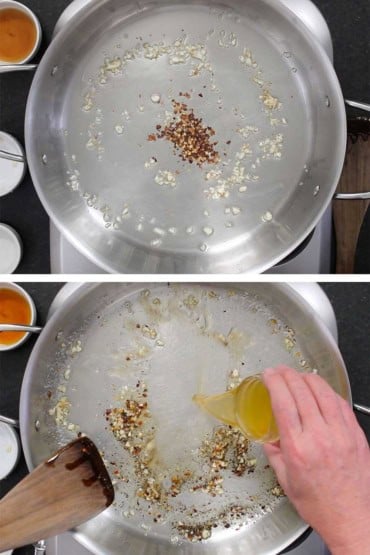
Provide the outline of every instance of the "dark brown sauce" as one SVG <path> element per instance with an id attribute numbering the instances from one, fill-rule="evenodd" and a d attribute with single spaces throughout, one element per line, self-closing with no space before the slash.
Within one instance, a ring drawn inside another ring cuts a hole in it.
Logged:
<path id="1" fill-rule="evenodd" d="M 69 470 L 73 470 L 80 466 L 87 461 L 88 461 L 88 456 L 83 455 L 82 457 L 71 463 L 69 463 L 65 465 L 65 468 Z"/>
<path id="2" fill-rule="evenodd" d="M 66 470 L 72 471 L 86 463 L 90 465 L 92 472 L 92 476 L 89 478 L 81 480 L 85 487 L 91 487 L 95 482 L 99 481 L 102 487 L 102 491 L 106 498 L 106 507 L 109 507 L 114 500 L 114 489 L 107 470 L 97 449 L 93 442 L 89 438 L 83 437 L 77 439 L 61 449 L 50 458 L 45 464 L 54 467 L 56 461 L 59 457 L 61 453 L 75 445 L 77 445 L 80 449 L 80 456 L 74 461 L 65 465 Z"/>
<path id="3" fill-rule="evenodd" d="M 98 476 L 94 475 L 92 477 L 88 479 L 84 479 L 82 480 L 83 484 L 87 487 L 89 487 L 98 480 Z"/>

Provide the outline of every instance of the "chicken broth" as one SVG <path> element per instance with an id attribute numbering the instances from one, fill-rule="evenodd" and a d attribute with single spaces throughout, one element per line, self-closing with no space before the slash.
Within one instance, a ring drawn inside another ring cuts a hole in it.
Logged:
<path id="1" fill-rule="evenodd" d="M 0 291 L 0 324 L 30 324 L 31 320 L 31 309 L 26 299 L 23 295 L 12 289 L 2 288 Z M 25 334 L 24 332 L 4 332 L 0 332 L 0 345 L 13 345 L 22 339 Z"/>
<path id="2" fill-rule="evenodd" d="M 228 425 L 239 428 L 242 433 L 248 438 L 254 441 L 261 442 L 277 441 L 279 435 L 276 423 L 273 415 L 269 393 L 262 380 L 259 376 L 251 376 L 243 381 L 237 388 L 228 391 L 222 394 L 212 396 L 194 395 L 193 399 L 195 403 L 216 418 Z"/>
<path id="3" fill-rule="evenodd" d="M 10 8 L 0 9 L 0 61 L 4 62 L 15 63 L 23 61 L 32 51 L 35 45 L 37 38 L 37 31 L 36 26 L 31 17 L 22 10 Z"/>

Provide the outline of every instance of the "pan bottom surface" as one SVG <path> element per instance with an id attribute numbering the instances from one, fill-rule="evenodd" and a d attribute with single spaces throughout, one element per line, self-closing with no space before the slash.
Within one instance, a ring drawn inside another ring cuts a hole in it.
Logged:
<path id="1" fill-rule="evenodd" d="M 307 204 L 316 204 L 331 180 L 317 178 L 333 169 L 325 166 L 323 149 L 336 149 L 323 138 L 329 127 L 317 138 L 318 129 L 336 108 L 336 100 L 312 88 L 313 55 L 307 51 L 307 62 L 293 48 L 299 32 L 269 5 L 230 3 L 220 6 L 203 3 L 159 2 L 138 8 L 118 6 L 112 0 L 112 14 L 101 14 L 105 25 L 88 20 L 71 39 L 63 62 L 50 55 L 48 66 L 53 128 L 47 143 L 37 136 L 38 156 L 44 166 L 39 174 L 50 183 L 39 191 L 51 210 L 57 224 L 81 250 L 112 271 L 127 267 L 132 271 L 154 271 L 219 272 L 229 270 L 241 272 L 284 254 L 301 236 L 300 226 L 309 226 Z M 336 117 L 330 124 L 334 128 L 338 123 Z"/>
<path id="2" fill-rule="evenodd" d="M 32 401 L 33 419 L 38 420 L 38 436 L 35 440 L 35 459 L 42 457 L 43 450 L 54 450 L 80 433 L 88 435 L 100 449 L 115 485 L 116 499 L 114 507 L 81 528 L 88 537 L 99 532 L 100 540 L 104 543 L 105 528 L 131 540 L 129 553 L 135 553 L 141 541 L 150 542 L 170 550 L 186 545 L 197 551 L 213 546 L 222 549 L 232 540 L 234 554 L 253 552 L 264 529 L 269 538 L 279 538 L 286 546 L 292 541 L 291 534 L 303 532 L 304 526 L 282 492 L 259 444 L 249 443 L 238 431 L 219 424 L 196 407 L 191 398 L 196 393 L 215 394 L 236 386 L 247 376 L 279 363 L 308 371 L 313 371 L 313 359 L 280 314 L 253 292 L 215 286 L 157 285 L 144 290 L 133 285 L 128 294 L 118 286 L 80 325 L 69 330 L 60 329 L 56 336 L 56 354 L 45 369 L 44 394 Z"/>
<path id="3" fill-rule="evenodd" d="M 113 23 L 108 40 L 106 32 L 94 45 L 93 50 L 84 56 L 71 81 L 65 116 L 65 137 L 61 141 L 68 166 L 64 183 L 83 197 L 89 209 L 89 215 L 103 228 L 111 229 L 141 246 L 172 252 L 182 252 L 194 255 L 211 250 L 225 253 L 237 242 L 244 243 L 265 226 L 278 221 L 298 183 L 304 179 L 304 169 L 310 158 L 312 131 L 297 69 L 291 52 L 281 53 L 272 40 L 267 40 L 256 23 L 227 11 L 222 11 L 201 5 L 179 6 L 154 9 L 122 24 Z M 211 163 L 198 162 L 207 156 L 217 161 Z M 193 133 L 203 137 L 195 141 L 188 137 Z M 159 138 L 165 132 L 171 139 Z M 202 122 L 196 124 L 191 114 Z"/>

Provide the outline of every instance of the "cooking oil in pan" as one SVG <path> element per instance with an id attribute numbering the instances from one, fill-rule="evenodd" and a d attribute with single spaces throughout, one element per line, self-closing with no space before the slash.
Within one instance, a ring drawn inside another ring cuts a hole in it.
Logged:
<path id="1" fill-rule="evenodd" d="M 197 394 L 193 396 L 194 402 L 208 413 L 225 423 L 231 426 L 239 428 L 242 433 L 251 440 L 259 442 L 269 442 L 276 441 L 279 436 L 278 430 L 272 410 L 269 393 L 259 374 L 246 379 L 236 388 L 219 395 L 209 396 L 201 395 Z"/>
<path id="2" fill-rule="evenodd" d="M 157 252 L 182 252 L 201 261 L 229 249 L 234 252 L 253 236 L 257 229 L 269 228 L 273 231 L 285 207 L 285 198 L 290 198 L 311 152 L 308 116 L 297 75 L 292 72 L 293 55 L 283 56 L 281 43 L 268 39 L 257 22 L 261 19 L 252 4 L 240 10 L 210 3 L 153 2 L 153 6 L 129 18 L 117 12 L 108 32 L 90 37 L 91 48 L 84 47 L 76 69 L 69 74 L 72 81 L 63 125 L 69 132 L 60 134 L 66 166 L 65 186 L 86 201 L 89 216 L 95 224 L 136 245 Z M 199 153 L 198 161 L 186 153 L 186 144 L 176 144 L 176 137 L 192 136 L 181 124 L 200 127 L 194 134 L 204 142 L 193 150 Z M 267 33 L 270 38 L 277 23 L 271 22 Z M 58 72 L 53 82 L 55 87 L 62 74 Z M 242 252 L 255 252 L 253 247 Z"/>

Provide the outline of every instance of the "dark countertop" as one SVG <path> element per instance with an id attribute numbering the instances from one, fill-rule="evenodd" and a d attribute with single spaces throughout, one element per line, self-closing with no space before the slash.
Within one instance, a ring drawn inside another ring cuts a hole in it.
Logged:
<path id="1" fill-rule="evenodd" d="M 370 102 L 369 84 L 370 80 L 370 45 L 368 34 L 370 15 L 370 5 L 368 0 L 353 0 L 349 3 L 345 0 L 313 0 L 322 11 L 332 32 L 334 42 L 335 64 L 345 97 L 360 101 Z M 0 221 L 12 225 L 20 234 L 24 243 L 24 257 L 16 273 L 50 273 L 49 250 L 49 232 L 48 219 L 33 188 L 30 177 L 28 173 L 25 180 L 15 192 L 0 199 Z M 0 74 L 0 129 L 13 135 L 24 143 L 23 125 L 26 101 L 32 78 L 32 73 L 19 73 Z M 43 43 L 37 61 L 51 39 L 52 31 L 60 13 L 69 4 L 69 0 L 23 0 L 39 17 L 44 33 Z M 369 249 L 365 249 L 365 256 L 370 257 Z M 359 266 L 357 270 L 362 271 L 363 266 Z"/>
<path id="2" fill-rule="evenodd" d="M 354 403 L 370 406 L 370 343 L 369 339 L 370 333 L 370 283 L 328 283 L 320 284 L 328 296 L 333 306 L 337 319 L 339 338 L 339 346 L 346 365 L 350 380 Z M 357 414 L 358 421 L 364 430 L 370 444 L 370 416 Z"/>
<path id="3" fill-rule="evenodd" d="M 370 326 L 370 283 L 363 284 L 359 283 L 355 284 L 346 283 L 338 284 L 323 284 L 324 289 L 332 302 L 337 316 L 340 347 L 347 367 L 352 389 L 354 401 L 360 404 L 370 406 L 370 344 L 369 340 Z M 33 337 L 18 350 L 0 353 L 0 414 L 15 418 L 18 418 L 18 409 L 20 389 L 23 373 L 35 339 Z M 49 307 L 53 298 L 62 285 L 58 283 L 43 283 L 35 284 L 29 283 L 21 285 L 33 296 L 38 312 L 38 324 L 44 324 Z M 9 478 L 0 482 L 0 498 L 20 480 L 26 473 L 25 461 L 22 457 L 16 469 Z M 358 414 L 358 419 L 370 443 L 370 417 Z M 33 555 L 33 550 L 29 548 L 23 548 L 15 551 L 15 555 Z"/>

